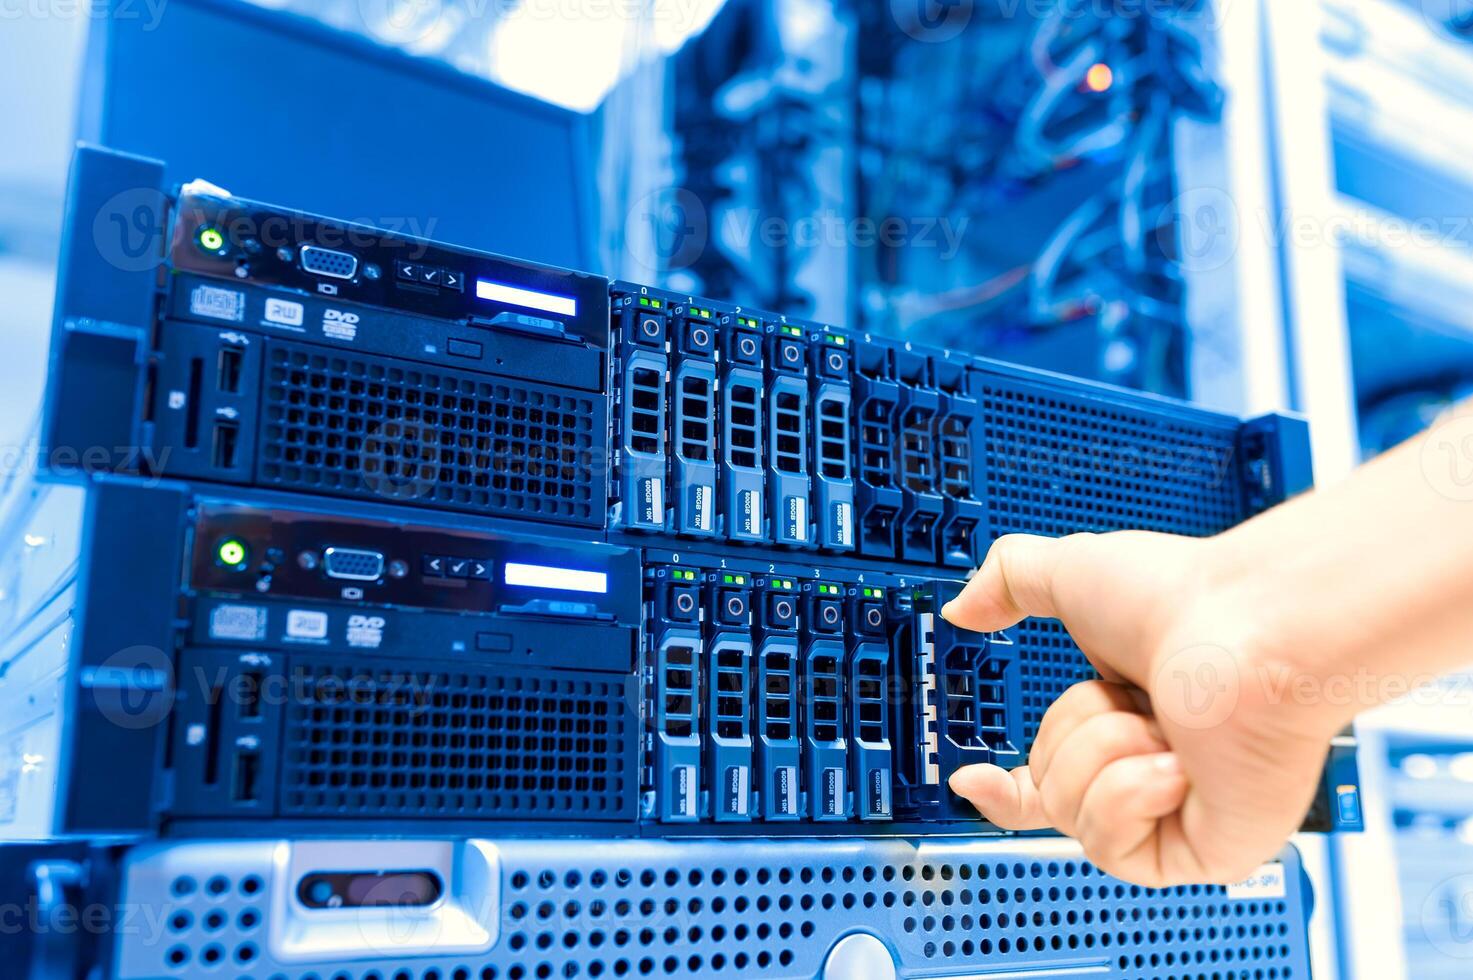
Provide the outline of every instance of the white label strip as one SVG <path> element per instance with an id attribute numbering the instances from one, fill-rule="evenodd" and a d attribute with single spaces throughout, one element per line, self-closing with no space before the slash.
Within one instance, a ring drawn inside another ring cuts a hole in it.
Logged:
<path id="1" fill-rule="evenodd" d="M 476 285 L 476 296 L 481 299 L 510 304 L 554 314 L 573 317 L 577 315 L 577 304 L 576 299 L 538 291 L 478 278 Z"/>
<path id="2" fill-rule="evenodd" d="M 507 585 L 556 590 L 603 594 L 608 592 L 608 577 L 606 573 L 521 563 L 508 562 L 504 567 L 504 580 Z"/>

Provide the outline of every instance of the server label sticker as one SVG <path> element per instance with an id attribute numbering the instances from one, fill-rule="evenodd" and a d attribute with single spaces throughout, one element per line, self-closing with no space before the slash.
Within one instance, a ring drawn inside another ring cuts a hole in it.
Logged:
<path id="1" fill-rule="evenodd" d="M 822 811 L 823 815 L 837 816 L 843 814 L 844 772 L 841 768 L 826 768 L 823 774 L 823 790 Z"/>
<path id="2" fill-rule="evenodd" d="M 638 524 L 650 526 L 664 526 L 664 514 L 662 481 L 657 478 L 648 478 L 641 481 L 640 486 Z"/>
<path id="3" fill-rule="evenodd" d="M 774 771 L 774 784 L 775 812 L 784 815 L 797 815 L 797 796 L 793 789 L 796 781 L 796 769 L 792 767 L 780 767 Z"/>
<path id="4" fill-rule="evenodd" d="M 1286 894 L 1287 886 L 1285 870 L 1283 864 L 1276 862 L 1262 866 L 1246 880 L 1227 886 L 1227 897 L 1232 900 L 1258 900 L 1284 898 Z"/>
<path id="5" fill-rule="evenodd" d="M 741 534 L 747 536 L 756 536 L 760 534 L 761 522 L 761 498 L 758 492 L 753 490 L 748 490 L 739 494 L 739 522 Z"/>
<path id="6" fill-rule="evenodd" d="M 239 322 L 244 318 L 245 298 L 243 294 L 235 290 L 215 286 L 201 285 L 193 289 L 190 299 L 191 314 L 235 322 Z"/>
<path id="7" fill-rule="evenodd" d="M 253 642 L 262 640 L 266 637 L 267 610 L 263 607 L 241 605 L 225 604 L 216 607 L 210 614 L 209 634 L 212 639 L 241 640 Z"/>
<path id="8" fill-rule="evenodd" d="M 745 766 L 730 766 L 725 770 L 723 812 L 731 815 L 744 816 L 748 813 L 749 787 L 749 769 Z"/>
<path id="9" fill-rule="evenodd" d="M 875 768 L 868 771 L 869 782 L 868 805 L 868 815 L 876 817 L 887 816 L 890 812 L 889 802 L 887 797 L 888 783 L 886 770 Z"/>
<path id="10" fill-rule="evenodd" d="M 697 814 L 697 802 L 695 790 L 695 774 L 693 766 L 676 766 L 671 774 L 672 784 L 673 815 L 694 818 Z"/>

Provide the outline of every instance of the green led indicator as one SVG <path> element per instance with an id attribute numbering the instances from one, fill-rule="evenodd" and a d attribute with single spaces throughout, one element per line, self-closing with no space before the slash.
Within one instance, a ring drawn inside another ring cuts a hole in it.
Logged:
<path id="1" fill-rule="evenodd" d="M 735 581 L 735 577 L 729 573 L 724 575 L 723 580 L 725 584 L 733 584 Z"/>
<path id="2" fill-rule="evenodd" d="M 826 584 L 819 584 L 819 590 L 821 594 L 830 595 L 836 595 L 840 594 L 839 586 Z"/>
<path id="3" fill-rule="evenodd" d="M 711 314 L 709 310 L 697 308 L 692 308 L 691 312 L 695 315 L 706 319 L 710 318 Z"/>
<path id="4" fill-rule="evenodd" d="M 829 343 L 839 346 L 845 346 L 847 342 L 847 338 L 841 335 L 829 335 L 827 339 Z"/>
<path id="5" fill-rule="evenodd" d="M 207 251 L 218 252 L 224 247 L 225 241 L 223 234 L 217 229 L 212 227 L 205 227 L 198 232 L 198 239 L 201 247 Z"/>
<path id="6" fill-rule="evenodd" d="M 781 329 L 787 336 L 800 337 L 801 335 L 801 331 L 798 327 L 790 326 L 786 326 Z"/>
<path id="7" fill-rule="evenodd" d="M 247 547 L 240 539 L 230 538 L 220 542 L 217 548 L 217 560 L 223 566 L 230 568 L 239 568 L 245 564 L 247 556 Z"/>
<path id="8" fill-rule="evenodd" d="M 865 597 L 872 598 L 879 598 L 883 597 L 883 590 L 876 588 L 865 587 L 864 592 Z"/>
<path id="9" fill-rule="evenodd" d="M 745 326 L 755 328 L 758 326 L 757 321 L 753 319 L 744 317 L 738 317 L 738 323 Z"/>
<path id="10" fill-rule="evenodd" d="M 640 305 L 648 307 L 651 301 L 646 297 L 640 297 L 639 301 Z"/>

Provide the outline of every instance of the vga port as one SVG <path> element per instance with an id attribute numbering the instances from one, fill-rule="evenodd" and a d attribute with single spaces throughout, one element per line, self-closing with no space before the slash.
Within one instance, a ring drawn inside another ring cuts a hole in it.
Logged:
<path id="1" fill-rule="evenodd" d="M 349 280 L 356 276 L 359 259 L 353 254 L 312 245 L 302 245 L 300 251 L 300 261 L 302 269 L 309 273 L 326 277 Z"/>
<path id="2" fill-rule="evenodd" d="M 379 552 L 359 549 L 328 547 L 323 552 L 323 569 L 328 578 L 358 581 L 376 581 L 383 576 L 385 564 L 384 555 Z"/>

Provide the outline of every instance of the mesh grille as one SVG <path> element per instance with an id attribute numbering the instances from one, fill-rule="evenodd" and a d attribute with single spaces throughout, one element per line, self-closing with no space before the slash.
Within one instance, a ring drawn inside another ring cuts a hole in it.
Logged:
<path id="1" fill-rule="evenodd" d="M 1218 533 L 1241 520 L 1243 508 L 1235 464 L 1235 426 L 1209 426 L 1105 402 L 1087 400 L 1019 382 L 988 381 L 981 394 L 986 460 L 986 498 L 993 535 L 1016 532 L 1054 535 L 1133 528 L 1199 536 Z"/>
<path id="2" fill-rule="evenodd" d="M 258 481 L 268 485 L 466 510 L 499 512 L 569 523 L 602 525 L 604 488 L 595 488 L 595 435 L 599 457 L 603 452 L 603 408 L 591 397 L 532 385 L 277 342 L 269 347 L 258 468 Z"/>
<path id="3" fill-rule="evenodd" d="M 270 847 L 260 849 L 244 880 L 225 879 L 216 869 L 244 845 L 214 842 L 191 861 L 132 871 L 126 901 L 161 908 L 170 933 L 162 944 L 140 931 L 122 938 L 123 980 L 164 976 L 239 976 L 245 963 L 251 976 L 323 980 L 540 980 L 569 977 L 777 978 L 820 975 L 827 952 L 840 936 L 860 930 L 884 938 L 901 975 L 1039 976 L 1125 980 L 1309 980 L 1305 907 L 1295 855 L 1284 856 L 1287 893 L 1282 899 L 1232 900 L 1219 885 L 1146 890 L 1113 880 L 1066 848 L 1026 850 L 958 844 L 916 847 L 904 842 L 693 843 L 596 841 L 496 842 L 502 868 L 497 900 L 498 938 L 490 953 L 460 957 L 387 955 L 378 960 L 277 964 L 262 937 L 275 906 Z M 218 909 L 228 914 L 223 927 L 210 932 L 205 918 Z M 237 928 L 238 908 L 251 910 L 250 928 Z"/>
<path id="4" fill-rule="evenodd" d="M 405 670 L 328 660 L 307 662 L 295 661 L 285 724 L 281 808 L 284 815 L 330 816 L 495 817 L 539 816 L 572 819 L 632 819 L 636 787 L 626 784 L 626 762 L 634 757 L 637 723 L 631 714 L 627 680 L 529 671 L 494 673 L 462 668 Z"/>
<path id="5" fill-rule="evenodd" d="M 1050 535 L 1135 528 L 1196 536 L 1209 536 L 1231 527 L 1245 517 L 1235 457 L 1236 427 L 1219 427 L 1108 402 L 1067 395 L 1039 384 L 989 377 L 980 392 L 985 453 L 984 495 L 992 538 L 1016 532 Z M 1026 749 L 1032 742 L 1046 707 L 1069 686 L 1094 674 L 1081 652 L 1058 623 L 1028 619 L 1018 629 Z"/>
<path id="6" fill-rule="evenodd" d="M 1028 619 L 1018 626 L 1017 641 L 1022 654 L 1018 665 L 1023 705 L 1023 735 L 1025 747 L 1032 744 L 1046 709 L 1070 686 L 1095 676 L 1093 669 L 1060 623 L 1055 620 Z"/>
<path id="7" fill-rule="evenodd" d="M 1014 855 L 980 861 L 976 852 L 919 856 L 903 844 L 893 853 L 826 857 L 819 846 L 735 857 L 618 863 L 518 861 L 518 852 L 507 853 L 502 930 L 512 961 L 502 965 L 504 977 L 593 976 L 703 976 L 784 977 L 812 975 L 838 932 L 868 928 L 891 941 L 909 972 L 1023 973 L 1184 980 L 1308 978 L 1303 952 L 1303 922 L 1288 901 L 1230 902 L 1221 886 L 1200 886 L 1153 890 L 1121 884 L 1084 861 Z M 545 856 L 546 848 L 532 847 L 531 855 Z"/>

